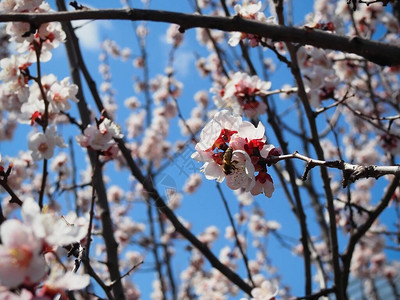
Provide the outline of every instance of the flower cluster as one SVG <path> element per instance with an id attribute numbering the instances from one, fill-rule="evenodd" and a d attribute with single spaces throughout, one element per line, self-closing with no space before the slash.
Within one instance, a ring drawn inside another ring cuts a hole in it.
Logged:
<path id="1" fill-rule="evenodd" d="M 87 286 L 90 281 L 89 275 L 79 275 L 72 272 L 67 272 L 52 268 L 48 271 L 48 263 L 52 254 L 56 252 L 59 247 L 66 246 L 72 243 L 79 243 L 86 237 L 88 224 L 83 218 L 79 218 L 73 213 L 61 218 L 51 213 L 41 213 L 38 205 L 32 198 L 28 198 L 23 202 L 21 213 L 23 221 L 12 219 L 4 221 L 0 228 L 1 243 L 0 248 L 0 285 L 8 288 L 0 290 L 0 298 L 5 299 L 12 299 L 17 296 L 7 289 L 21 288 L 27 296 L 22 299 L 31 299 L 36 295 L 49 299 L 58 294 L 63 294 L 65 290 L 81 289 Z"/>
<path id="2" fill-rule="evenodd" d="M 121 139 L 123 136 L 119 126 L 113 122 L 109 119 L 103 117 L 97 122 L 96 126 L 88 125 L 88 127 L 84 130 L 83 134 L 77 136 L 76 139 L 79 144 L 83 147 L 92 149 L 93 150 L 100 151 L 100 153 L 108 158 L 115 158 L 118 153 L 118 146 L 114 139 Z"/>
<path id="3" fill-rule="evenodd" d="M 17 43 L 16 47 L 19 53 L 26 52 L 26 58 L 31 62 L 36 61 L 36 52 L 40 52 L 40 61 L 46 61 L 50 60 L 52 55 L 50 51 L 59 46 L 60 42 L 64 42 L 66 36 L 61 27 L 61 23 L 58 22 L 44 23 L 37 27 L 35 25 L 23 22 L 14 22 L 10 23 L 7 23 L 6 32 L 11 36 L 11 40 Z M 0 10 L 4 13 L 30 12 L 41 13 L 51 12 L 50 5 L 42 0 L 27 1 L 13 0 L 8 1 L 2 1 L 0 4 Z"/>
<path id="4" fill-rule="evenodd" d="M 76 103 L 79 101 L 76 97 L 78 90 L 77 85 L 70 83 L 70 79 L 67 77 L 59 81 L 54 74 L 42 76 L 40 83 L 36 82 L 29 86 L 27 98 L 23 100 L 23 102 L 20 108 L 19 119 L 20 123 L 29 123 L 33 126 L 35 123 L 42 125 L 49 121 L 53 122 L 57 121 L 61 111 L 66 112 L 71 109 L 71 103 L 67 100 L 71 100 Z"/>
<path id="5" fill-rule="evenodd" d="M 48 159 L 52 157 L 54 153 L 55 146 L 63 147 L 67 147 L 62 137 L 57 135 L 56 128 L 52 126 L 47 128 L 44 133 L 40 132 L 34 133 L 30 138 L 28 142 L 28 147 L 32 152 L 31 154 L 33 159 L 36 161 L 44 159 Z"/>
<path id="6" fill-rule="evenodd" d="M 254 300 L 273 300 L 277 299 L 274 297 L 278 294 L 278 290 L 277 287 L 273 285 L 274 284 L 269 281 L 266 280 L 262 282 L 260 286 L 253 289 L 252 288 L 251 294 L 253 298 L 250 299 Z M 243 300 L 247 300 L 244 298 L 240 299 Z"/>
<path id="7" fill-rule="evenodd" d="M 250 3 L 246 3 L 242 6 L 237 3 L 234 7 L 237 15 L 244 19 L 253 20 L 268 23 L 275 23 L 275 18 L 271 17 L 267 18 L 264 13 L 260 11 L 262 7 L 262 3 L 258 2 L 257 4 Z M 237 45 L 241 40 L 248 39 L 251 47 L 256 47 L 262 42 L 267 42 L 263 41 L 261 37 L 255 34 L 251 34 L 239 32 L 233 32 L 228 42 L 232 47 Z"/>
<path id="8" fill-rule="evenodd" d="M 138 110 L 130 115 L 127 121 L 127 129 L 129 137 L 136 137 L 143 133 L 143 139 L 140 145 L 135 142 L 131 144 L 132 153 L 145 160 L 152 162 L 155 167 L 160 166 L 162 159 L 167 157 L 171 149 L 171 143 L 166 140 L 169 133 L 171 120 L 176 116 L 177 112 L 176 100 L 181 96 L 183 86 L 181 82 L 176 79 L 173 68 L 169 67 L 165 70 L 166 75 L 159 74 L 150 80 L 149 85 L 143 82 L 143 86 L 152 92 L 152 97 L 155 105 L 151 112 L 149 111 Z M 144 120 L 149 118 L 151 114 L 151 122 L 145 130 L 143 130 Z"/>
<path id="9" fill-rule="evenodd" d="M 335 90 L 339 84 L 339 79 L 333 67 L 333 62 L 332 55 L 329 51 L 307 46 L 305 46 L 300 48 L 298 52 L 297 51 L 298 60 L 303 72 L 305 80 L 304 81 L 309 100 L 312 106 L 317 108 L 321 106 L 321 102 L 335 97 Z"/>
<path id="10" fill-rule="evenodd" d="M 260 122 L 257 127 L 247 121 L 243 121 L 240 116 L 232 115 L 228 110 L 223 110 L 215 114 L 214 118 L 205 126 L 200 135 L 200 140 L 196 145 L 196 152 L 191 155 L 194 160 L 205 162 L 201 169 L 205 174 L 206 178 L 211 180 L 215 179 L 220 183 L 226 178 L 227 184 L 232 190 L 243 189 L 251 192 L 254 196 L 263 193 L 268 197 L 271 197 L 274 190 L 273 180 L 267 171 L 267 159 L 272 156 L 277 156 L 281 154 L 280 149 L 276 148 L 272 145 L 266 143 L 265 130 L 264 126 Z"/>
<path id="11" fill-rule="evenodd" d="M 0 109 L 9 113 L 14 116 L 8 124 L 3 124 L 11 132 L 6 135 L 9 139 L 16 124 L 12 120 L 17 120 L 21 123 L 39 124 L 42 128 L 42 133 L 36 132 L 30 135 L 28 144 L 33 160 L 50 159 L 54 153 L 55 146 L 65 147 L 62 137 L 56 135 L 55 123 L 61 120 L 60 112 L 68 111 L 71 107 L 70 101 L 78 102 L 76 95 L 79 89 L 75 84 L 71 84 L 68 77 L 59 81 L 54 74 L 40 76 L 40 64 L 51 59 L 51 51 L 65 41 L 66 36 L 61 27 L 61 23 L 54 22 L 37 25 L 21 22 L 13 22 L 6 25 L 6 31 L 14 45 L 18 54 L 1 59 L 0 64 L 1 68 L 0 75 L 1 84 L 0 89 Z M 45 13 L 50 11 L 50 6 L 42 0 L 26 1 L 10 0 L 0 2 L 0 10 L 4 13 L 24 13 L 28 12 Z M 29 69 L 34 62 L 38 64 L 37 68 L 38 77 L 34 76 Z"/>
<path id="12" fill-rule="evenodd" d="M 213 100 L 217 107 L 229 109 L 236 114 L 244 114 L 249 118 L 254 118 L 266 112 L 266 104 L 255 97 L 259 96 L 263 96 L 267 95 L 269 90 L 271 87 L 271 82 L 261 80 L 257 75 L 251 76 L 243 72 L 237 72 L 232 75 L 231 79 L 227 81 L 225 85 L 222 87 L 215 85 L 211 90 L 214 94 Z"/>
<path id="13" fill-rule="evenodd" d="M 174 47 L 177 47 L 182 44 L 183 40 L 183 35 L 179 30 L 179 26 L 175 24 L 171 24 L 173 25 L 170 25 L 167 31 L 166 38 L 167 43 L 172 44 L 173 44 Z"/>

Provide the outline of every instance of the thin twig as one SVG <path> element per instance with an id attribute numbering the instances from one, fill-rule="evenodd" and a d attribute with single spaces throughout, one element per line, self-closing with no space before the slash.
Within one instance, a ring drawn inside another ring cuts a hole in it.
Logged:
<path id="1" fill-rule="evenodd" d="M 216 187 L 224 204 L 230 223 L 234 233 L 236 244 L 243 258 L 248 277 L 254 288 L 256 286 L 252 278 L 252 276 L 249 268 L 247 255 L 244 251 L 238 236 L 238 233 L 231 213 L 228 204 L 220 186 L 221 185 L 217 183 Z"/>

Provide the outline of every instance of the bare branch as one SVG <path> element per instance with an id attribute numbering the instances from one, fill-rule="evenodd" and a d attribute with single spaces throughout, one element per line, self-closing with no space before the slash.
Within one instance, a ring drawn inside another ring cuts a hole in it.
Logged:
<path id="1" fill-rule="evenodd" d="M 156 10 L 134 9 L 106 9 L 104 10 L 83 10 L 67 12 L 45 13 L 40 14 L 32 13 L 10 13 L 0 15 L 0 22 L 26 22 L 37 25 L 43 23 L 54 21 L 91 20 L 109 19 L 138 21 L 143 20 L 179 24 L 183 33 L 186 29 L 197 28 L 202 28 L 217 29 L 225 31 L 238 31 L 251 34 L 255 34 L 261 37 L 269 38 L 273 41 L 279 41 L 311 45 L 317 47 L 357 54 L 365 58 L 370 61 L 380 65 L 400 65 L 400 47 L 394 45 L 373 41 L 358 37 L 349 37 L 337 35 L 314 29 L 289 27 L 280 25 L 276 25 L 266 24 L 251 20 L 246 20 L 239 17 L 222 17 L 195 15 L 189 14 Z"/>
<path id="2" fill-rule="evenodd" d="M 281 160 L 291 159 L 293 158 L 302 160 L 307 162 L 306 168 L 302 177 L 302 180 L 306 180 L 308 174 L 310 170 L 316 166 L 320 166 L 338 169 L 343 171 L 343 180 L 342 184 L 344 188 L 350 183 L 362 178 L 375 178 L 377 179 L 385 175 L 391 175 L 400 176 L 400 166 L 378 166 L 372 165 L 366 166 L 347 163 L 343 161 L 338 160 L 332 161 L 326 161 L 315 159 L 310 158 L 306 156 L 302 155 L 295 151 L 293 154 L 284 155 L 267 158 L 267 164 L 274 164 Z"/>

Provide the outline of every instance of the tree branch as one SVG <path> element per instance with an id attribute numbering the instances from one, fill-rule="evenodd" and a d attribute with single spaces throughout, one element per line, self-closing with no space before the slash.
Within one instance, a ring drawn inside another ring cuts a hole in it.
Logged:
<path id="1" fill-rule="evenodd" d="M 285 26 L 266 24 L 256 21 L 243 19 L 239 17 L 226 17 L 206 16 L 156 10 L 136 9 L 106 9 L 102 10 L 91 10 L 48 13 L 36 14 L 38 13 L 9 13 L 0 15 L 0 22 L 15 22 L 20 21 L 38 25 L 39 24 L 54 21 L 67 21 L 88 19 L 97 20 L 106 19 L 129 20 L 133 21 L 144 20 L 157 22 L 174 23 L 180 25 L 183 33 L 186 29 L 197 28 L 202 28 L 217 29 L 225 31 L 238 31 L 256 35 L 278 41 L 311 45 L 316 47 L 357 54 L 365 58 L 370 61 L 380 65 L 400 65 L 400 47 L 393 45 L 369 40 L 358 37 L 352 37 L 342 36 L 314 29 L 289 27 Z"/>
<path id="2" fill-rule="evenodd" d="M 107 266 L 110 273 L 110 280 L 116 280 L 121 277 L 119 269 L 118 250 L 118 245 L 114 237 L 113 226 L 106 191 L 105 184 L 103 180 L 103 173 L 101 168 L 96 167 L 99 162 L 95 151 L 89 150 L 88 153 L 93 171 L 93 186 L 96 190 L 98 205 L 102 212 L 100 216 L 102 227 L 102 235 L 106 246 L 107 258 Z M 77 62 L 81 56 L 81 52 L 77 38 L 69 21 L 67 21 L 62 24 L 67 36 L 66 48 L 72 76 L 74 83 L 78 85 L 79 89 L 78 95 L 80 100 L 78 103 L 78 107 L 83 127 L 90 123 L 90 112 L 85 101 L 78 68 L 76 68 Z M 124 293 L 121 281 L 117 281 L 112 287 L 114 297 L 121 300 L 125 299 Z M 60 10 L 66 10 L 63 0 L 57 0 L 57 4 Z M 82 69 L 82 64 L 78 66 Z"/>
<path id="3" fill-rule="evenodd" d="M 127 164 L 130 169 L 132 174 L 143 186 L 153 200 L 158 209 L 168 218 L 175 228 L 175 230 L 183 236 L 197 249 L 206 257 L 212 266 L 223 274 L 233 283 L 245 292 L 250 295 L 252 288 L 241 278 L 234 272 L 220 261 L 210 250 L 207 246 L 198 239 L 182 224 L 171 209 L 166 204 L 160 196 L 158 192 L 153 185 L 152 181 L 146 179 L 141 171 L 132 158 L 131 153 L 126 147 L 124 142 L 121 138 L 117 140 L 120 151 L 126 160 Z"/>
<path id="4" fill-rule="evenodd" d="M 309 158 L 296 152 L 292 154 L 283 155 L 279 156 L 271 157 L 267 159 L 267 164 L 274 164 L 279 161 L 293 158 L 302 160 L 307 162 L 306 168 L 301 179 L 306 181 L 309 171 L 316 166 L 322 166 L 342 170 L 343 174 L 343 179 L 342 184 L 345 188 L 350 182 L 354 182 L 359 179 L 364 178 L 373 178 L 377 179 L 385 175 L 391 175 L 400 176 L 400 166 L 382 166 L 370 165 L 366 166 L 353 164 L 338 160 L 331 161 L 327 161 Z"/>
<path id="5" fill-rule="evenodd" d="M 348 243 L 347 247 L 342 256 L 343 266 L 343 275 L 344 287 L 347 287 L 348 279 L 349 279 L 351 262 L 353 254 L 355 247 L 358 242 L 365 234 L 371 227 L 376 220 L 385 208 L 388 206 L 393 195 L 400 182 L 400 176 L 398 171 L 391 183 L 388 186 L 381 200 L 374 210 L 371 213 L 365 223 L 358 228 L 351 236 Z"/>

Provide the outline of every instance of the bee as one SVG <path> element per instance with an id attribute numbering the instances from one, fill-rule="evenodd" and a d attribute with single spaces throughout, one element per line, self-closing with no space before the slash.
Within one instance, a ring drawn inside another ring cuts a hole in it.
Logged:
<path id="1" fill-rule="evenodd" d="M 233 151 L 232 147 L 229 147 L 225 152 L 223 156 L 222 164 L 223 172 L 227 175 L 232 174 L 232 171 L 236 169 L 235 165 L 233 164 L 237 162 L 236 161 L 232 161 Z"/>

